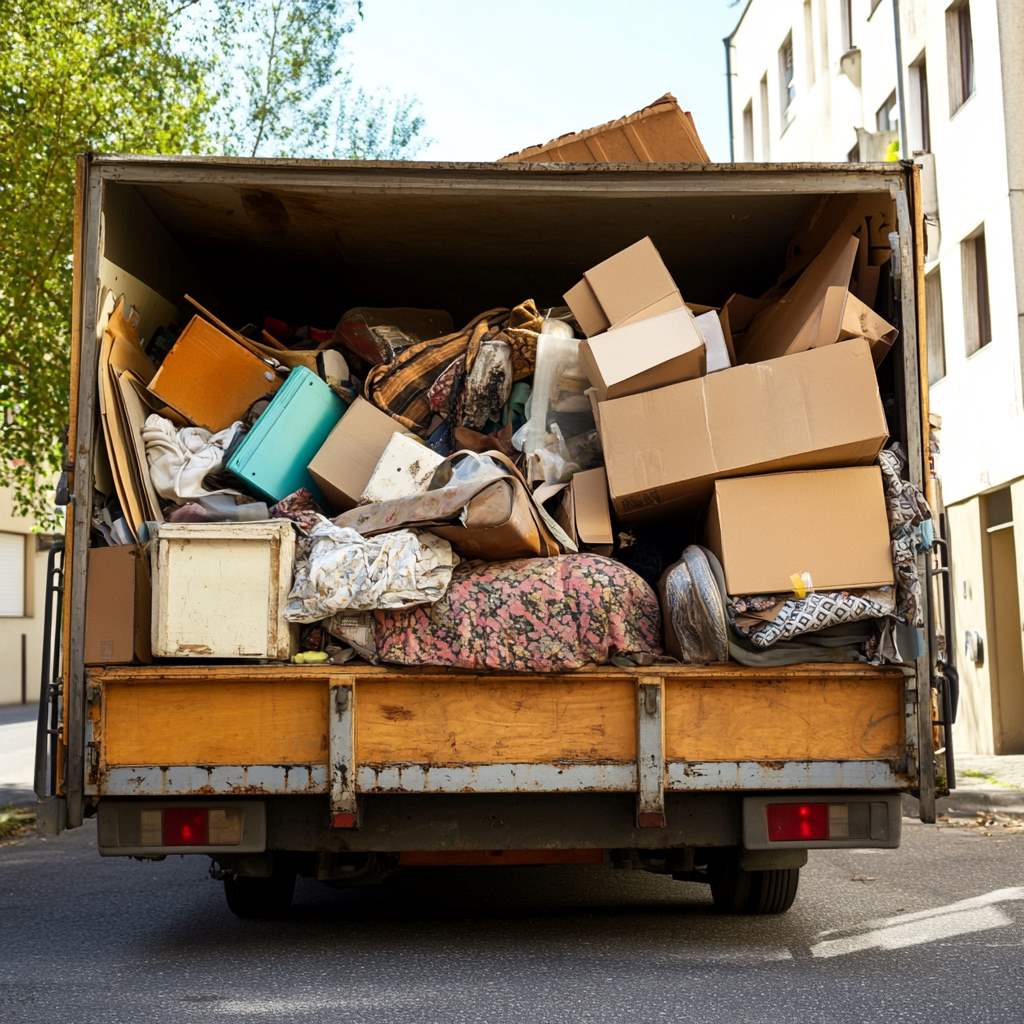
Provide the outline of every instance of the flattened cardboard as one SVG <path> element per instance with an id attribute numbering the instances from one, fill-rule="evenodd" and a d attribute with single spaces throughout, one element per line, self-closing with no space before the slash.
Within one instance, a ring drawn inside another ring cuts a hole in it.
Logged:
<path id="1" fill-rule="evenodd" d="M 309 472 L 320 488 L 332 511 L 343 512 L 356 506 L 393 434 L 406 432 L 402 425 L 362 397 L 357 397 L 328 436 L 325 442 L 308 465 Z"/>
<path id="2" fill-rule="evenodd" d="M 860 337 L 867 339 L 871 347 L 876 366 L 880 364 L 894 342 L 899 331 L 880 316 L 864 302 L 852 293 L 846 293 L 839 329 L 838 340 L 842 341 Z"/>
<path id="3" fill-rule="evenodd" d="M 85 661 L 87 665 L 125 664 L 151 661 L 150 639 L 151 587 L 149 564 L 145 549 L 132 545 L 92 548 L 88 553 L 86 600 Z"/>
<path id="4" fill-rule="evenodd" d="M 579 354 L 581 365 L 599 401 L 630 395 L 701 376 L 705 371 L 705 353 L 704 340 L 689 309 L 682 307 L 671 312 L 648 318 L 600 334 L 580 343 Z"/>
<path id="5" fill-rule="evenodd" d="M 729 595 L 787 593 L 794 590 L 794 579 L 803 576 L 808 590 L 838 590 L 872 588 L 894 583 L 890 536 L 880 469 L 877 465 L 739 477 L 717 481 L 707 521 L 706 542 L 722 563 Z"/>
<path id="6" fill-rule="evenodd" d="M 597 126 L 561 136 L 548 142 L 506 155 L 499 162 L 691 162 L 708 163 L 709 157 L 699 138 L 690 112 L 681 110 L 675 97 L 668 93 L 638 111 Z"/>
<path id="7" fill-rule="evenodd" d="M 565 293 L 564 298 L 584 333 L 589 337 L 616 327 L 686 306 L 679 291 L 650 238 L 646 237 L 585 272 L 582 281 Z"/>
<path id="8" fill-rule="evenodd" d="M 240 420 L 255 401 L 277 391 L 282 381 L 270 366 L 233 338 L 198 315 L 193 317 L 166 356 L 150 385 L 150 390 L 191 422 L 212 431 L 219 431 Z"/>
<path id="9" fill-rule="evenodd" d="M 818 340 L 829 331 L 822 323 L 829 287 L 848 289 L 860 242 L 854 237 L 837 235 L 811 262 L 785 295 L 763 311 L 753 320 L 744 338 L 742 357 L 748 363 L 758 362 L 809 349 L 817 344 L 830 344 L 836 337 L 826 342 Z"/>
<path id="10" fill-rule="evenodd" d="M 670 510 L 691 508 L 709 500 L 715 479 L 781 470 L 868 464 L 875 460 L 888 435 L 869 344 L 863 339 L 816 349 L 757 364 L 734 367 L 709 376 L 640 394 L 603 402 L 600 406 L 600 430 L 613 507 L 622 519 L 638 519 Z"/>

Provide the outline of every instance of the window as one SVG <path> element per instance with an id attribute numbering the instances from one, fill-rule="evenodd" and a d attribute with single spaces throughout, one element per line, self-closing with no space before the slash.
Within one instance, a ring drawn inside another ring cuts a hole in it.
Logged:
<path id="1" fill-rule="evenodd" d="M 817 5 L 819 40 L 819 57 L 821 69 L 827 72 L 828 68 L 828 24 L 827 17 L 826 0 L 819 0 Z"/>
<path id="2" fill-rule="evenodd" d="M 984 230 L 982 229 L 961 243 L 963 294 L 963 302 L 965 321 L 965 338 L 967 355 L 973 354 L 992 340 L 991 320 L 987 268 L 987 254 Z"/>
<path id="3" fill-rule="evenodd" d="M 804 46 L 806 61 L 806 81 L 809 88 L 814 83 L 816 71 L 812 8 L 811 0 L 804 0 L 803 10 L 804 32 Z"/>
<path id="4" fill-rule="evenodd" d="M 840 21 L 842 48 L 842 52 L 844 53 L 854 48 L 852 10 L 852 0 L 840 0 Z"/>
<path id="5" fill-rule="evenodd" d="M 876 129 L 880 132 L 898 131 L 899 115 L 895 90 L 876 113 Z"/>
<path id="6" fill-rule="evenodd" d="M 780 92 L 780 109 L 784 119 L 789 112 L 792 103 L 795 97 L 794 62 L 792 33 L 789 33 L 778 52 Z"/>
<path id="7" fill-rule="evenodd" d="M 928 373 L 929 384 L 933 384 L 942 379 L 946 373 L 941 282 L 940 269 L 935 269 L 925 277 L 925 303 Z"/>
<path id="8" fill-rule="evenodd" d="M 947 61 L 949 77 L 950 115 L 954 113 L 973 95 L 975 87 L 975 70 L 973 48 L 973 35 L 969 0 L 962 0 L 949 8 L 946 13 L 947 47 Z"/>
<path id="9" fill-rule="evenodd" d="M 925 57 L 923 53 L 911 67 L 911 91 L 917 128 L 914 148 L 919 152 L 931 152 L 930 113 L 928 94 L 927 67 Z"/>
<path id="10" fill-rule="evenodd" d="M 742 114 L 743 146 L 743 150 L 744 160 L 751 161 L 755 160 L 754 145 L 754 128 L 752 100 L 746 104 Z"/>
<path id="11" fill-rule="evenodd" d="M 768 95 L 767 73 L 765 73 L 760 80 L 759 92 L 760 106 L 761 136 L 761 159 L 766 162 L 770 160 L 770 128 Z"/>
<path id="12" fill-rule="evenodd" d="M 25 575 L 26 539 L 24 535 L 12 533 L 0 533 L 0 617 L 24 617 L 26 613 Z"/>

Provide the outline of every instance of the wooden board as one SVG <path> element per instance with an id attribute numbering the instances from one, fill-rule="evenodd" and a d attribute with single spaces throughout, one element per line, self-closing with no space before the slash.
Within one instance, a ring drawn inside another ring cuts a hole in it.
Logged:
<path id="1" fill-rule="evenodd" d="M 819 760 L 886 759 L 899 757 L 903 733 L 902 678 L 888 678 L 775 680 L 769 679 L 736 679 L 725 684 L 667 678 L 665 706 L 666 755 L 669 760 Z"/>
<path id="2" fill-rule="evenodd" d="M 322 678 L 282 684 L 269 681 L 227 681 L 211 685 L 193 681 L 108 685 L 103 694 L 103 750 L 106 765 L 275 764 L 325 764 L 327 760 L 327 684 Z"/>
<path id="3" fill-rule="evenodd" d="M 631 679 L 591 680 L 527 678 L 484 685 L 455 677 L 443 680 L 357 681 L 356 763 L 410 762 L 432 764 L 454 764 L 584 762 L 626 762 L 634 759 L 636 747 L 635 685 Z"/>

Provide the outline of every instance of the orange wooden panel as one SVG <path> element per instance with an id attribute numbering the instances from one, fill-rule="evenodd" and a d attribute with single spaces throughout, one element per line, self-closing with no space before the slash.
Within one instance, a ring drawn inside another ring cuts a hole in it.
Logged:
<path id="1" fill-rule="evenodd" d="M 199 680 L 127 684 L 108 683 L 104 689 L 103 751 L 106 765 L 203 765 L 327 763 L 328 755 L 327 717 L 328 689 L 325 679 L 294 681 L 224 681 L 205 684 Z"/>
<path id="2" fill-rule="evenodd" d="M 453 676 L 446 679 L 359 679 L 356 685 L 356 763 L 404 762 L 438 764 L 523 763 L 630 761 L 635 757 L 636 739 L 635 684 L 631 678 L 577 680 L 570 677 L 487 680 Z"/>
<path id="3" fill-rule="evenodd" d="M 665 722 L 667 759 L 673 760 L 784 760 L 885 759 L 899 756 L 903 732 L 902 677 L 897 675 L 845 679 L 807 678 L 790 680 L 737 678 L 727 681 L 693 681 L 666 676 Z"/>

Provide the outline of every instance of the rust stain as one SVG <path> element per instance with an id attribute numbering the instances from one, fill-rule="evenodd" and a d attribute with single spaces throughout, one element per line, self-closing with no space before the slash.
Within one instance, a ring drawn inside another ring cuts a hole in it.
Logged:
<path id="1" fill-rule="evenodd" d="M 211 648 L 207 645 L 201 644 L 179 644 L 177 648 L 178 653 L 183 654 L 210 655 L 214 654 Z"/>
<path id="2" fill-rule="evenodd" d="M 381 706 L 380 711 L 384 718 L 390 721 L 408 721 L 414 719 L 414 713 L 409 709 L 400 705 L 390 705 L 386 704 Z"/>

